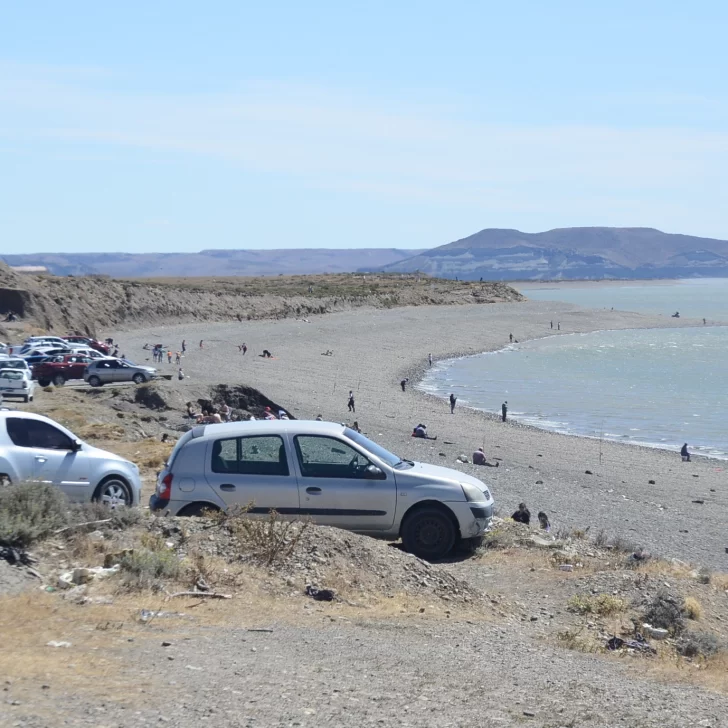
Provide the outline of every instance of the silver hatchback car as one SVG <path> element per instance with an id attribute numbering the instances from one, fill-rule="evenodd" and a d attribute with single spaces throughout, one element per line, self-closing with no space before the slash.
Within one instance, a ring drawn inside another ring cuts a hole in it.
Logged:
<path id="1" fill-rule="evenodd" d="M 95 387 L 108 383 L 131 381 L 139 385 L 157 377 L 157 370 L 151 367 L 136 365 L 124 359 L 103 358 L 92 362 L 86 367 L 83 377 L 88 384 Z"/>
<path id="2" fill-rule="evenodd" d="M 280 421 L 253 421 L 196 426 L 180 438 L 158 478 L 157 487 L 149 502 L 151 510 L 185 517 L 235 506 L 248 506 L 252 514 L 266 514 L 272 510 L 288 518 L 311 518 L 313 522 L 394 540 L 401 537 L 405 549 L 425 559 L 443 558 L 458 542 L 478 540 L 492 519 L 494 501 L 488 488 L 482 481 L 455 470 L 401 459 L 356 431 L 339 424 L 316 421 L 284 420 Z"/>

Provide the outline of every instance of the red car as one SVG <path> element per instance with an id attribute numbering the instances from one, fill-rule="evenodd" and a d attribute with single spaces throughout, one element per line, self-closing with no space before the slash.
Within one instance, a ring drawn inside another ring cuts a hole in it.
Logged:
<path id="1" fill-rule="evenodd" d="M 57 386 L 62 386 L 67 381 L 71 379 L 83 379 L 84 372 L 87 366 L 92 360 L 87 357 L 79 355 L 67 355 L 54 357 L 49 361 L 36 364 L 32 370 L 33 378 L 37 380 L 39 385 L 43 387 L 47 386 L 52 383 Z"/>
<path id="2" fill-rule="evenodd" d="M 108 345 L 86 336 L 78 335 L 72 335 L 70 336 L 63 337 L 66 341 L 74 343 L 83 344 L 103 354 L 109 354 L 111 349 Z"/>

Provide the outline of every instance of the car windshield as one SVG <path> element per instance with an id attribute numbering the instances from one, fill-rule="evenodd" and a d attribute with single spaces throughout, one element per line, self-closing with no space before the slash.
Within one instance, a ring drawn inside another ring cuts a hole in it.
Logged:
<path id="1" fill-rule="evenodd" d="M 27 365 L 24 359 L 6 359 L 4 360 L 0 360 L 0 369 L 6 368 L 17 369 L 25 369 Z"/>
<path id="2" fill-rule="evenodd" d="M 392 467 L 404 467 L 412 465 L 411 461 L 402 460 L 400 457 L 392 453 L 363 435 L 347 427 L 344 431 L 345 436 Z"/>

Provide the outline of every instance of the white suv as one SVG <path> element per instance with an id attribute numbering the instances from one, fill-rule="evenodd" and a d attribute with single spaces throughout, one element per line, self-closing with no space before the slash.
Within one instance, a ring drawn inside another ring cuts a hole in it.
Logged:
<path id="1" fill-rule="evenodd" d="M 59 486 L 72 502 L 97 500 L 112 506 L 119 505 L 133 506 L 139 503 L 141 484 L 138 466 L 114 454 L 94 447 L 78 439 L 75 435 L 47 417 L 20 411 L 0 411 L 0 482 L 9 480 L 11 484 L 23 482 L 45 482 Z"/>
<path id="2" fill-rule="evenodd" d="M 425 559 L 441 559 L 460 541 L 473 541 L 483 535 L 492 517 L 493 499 L 487 486 L 478 479 L 456 470 L 404 460 L 344 425 L 315 421 L 278 421 L 253 421 L 196 426 L 180 438 L 159 476 L 156 492 L 150 500 L 150 510 L 178 515 L 199 515 L 207 509 L 218 510 L 233 506 L 250 506 L 250 514 L 267 514 L 271 509 L 288 518 L 311 518 L 314 522 L 394 540 L 401 537 L 405 549 Z"/>

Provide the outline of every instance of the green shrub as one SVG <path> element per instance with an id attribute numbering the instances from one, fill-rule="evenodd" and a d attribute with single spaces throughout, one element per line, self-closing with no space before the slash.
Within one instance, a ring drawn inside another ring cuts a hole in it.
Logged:
<path id="1" fill-rule="evenodd" d="M 142 589 L 157 587 L 161 579 L 174 579 L 178 577 L 181 569 L 179 560 L 173 551 L 165 549 L 160 550 L 145 548 L 141 548 L 124 555 L 120 562 L 121 570 L 124 574 L 124 584 L 129 587 Z"/>
<path id="2" fill-rule="evenodd" d="M 685 627 L 683 600 L 676 595 L 671 593 L 665 589 L 663 589 L 655 595 L 648 605 L 643 615 L 643 620 L 655 627 L 661 628 L 669 630 L 671 634 L 677 634 L 683 631 Z"/>
<path id="3" fill-rule="evenodd" d="M 602 616 L 609 616 L 624 611 L 627 606 L 625 601 L 617 597 L 604 593 L 593 595 L 576 595 L 571 598 L 568 603 L 569 610 L 580 614 L 594 614 Z"/>
<path id="4" fill-rule="evenodd" d="M 47 537 L 54 531 L 67 525 L 68 521 L 68 502 L 63 493 L 56 486 L 40 483 L 21 483 L 0 488 L 0 544 L 20 548 L 26 548 L 35 542 Z"/>
<path id="5" fill-rule="evenodd" d="M 721 644 L 719 640 L 713 633 L 705 632 L 686 632 L 679 640 L 676 647 L 678 653 L 686 657 L 708 657 L 717 653 L 721 649 Z"/>

